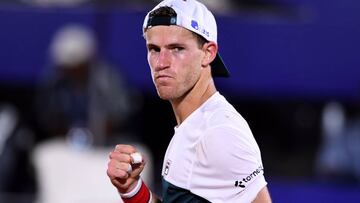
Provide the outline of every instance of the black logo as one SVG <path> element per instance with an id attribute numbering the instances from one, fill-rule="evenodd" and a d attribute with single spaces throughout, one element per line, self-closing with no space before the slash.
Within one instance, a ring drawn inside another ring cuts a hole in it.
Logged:
<path id="1" fill-rule="evenodd" d="M 245 188 L 247 184 L 248 183 L 257 176 L 263 173 L 264 171 L 263 167 L 261 166 L 258 168 L 249 175 L 241 180 L 236 180 L 234 186 L 235 184 L 235 187 Z"/>
<path id="2" fill-rule="evenodd" d="M 167 160 L 164 171 L 165 176 L 166 175 L 168 175 L 171 163 L 171 160 Z"/>
<path id="3" fill-rule="evenodd" d="M 242 181 L 235 181 L 235 187 L 238 187 L 245 188 L 245 184 L 244 186 Z"/>

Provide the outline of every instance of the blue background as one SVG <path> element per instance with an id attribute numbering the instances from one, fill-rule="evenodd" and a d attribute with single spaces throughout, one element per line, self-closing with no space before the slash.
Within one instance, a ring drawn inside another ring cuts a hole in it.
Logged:
<path id="1" fill-rule="evenodd" d="M 280 14 L 268 12 L 258 13 L 244 12 L 227 16 L 223 15 L 217 16 L 218 23 L 220 51 L 232 75 L 230 79 L 218 79 L 219 86 L 231 94 L 241 96 L 280 98 L 334 99 L 349 100 L 358 99 L 360 90 L 359 78 L 360 73 L 358 56 L 360 52 L 360 18 L 359 14 L 360 4 L 357 0 L 334 1 L 287 1 L 283 0 L 278 2 L 286 2 L 287 11 Z M 6 84 L 25 85 L 34 83 L 44 67 L 48 63 L 47 58 L 48 45 L 54 32 L 59 26 L 71 22 L 78 22 L 86 24 L 92 27 L 97 31 L 101 46 L 101 52 L 127 75 L 132 84 L 145 91 L 153 91 L 146 58 L 146 52 L 142 36 L 141 27 L 145 11 L 131 11 L 119 8 L 105 10 L 92 7 L 69 9 L 50 9 L 15 7 L 0 7 L 0 81 Z"/>

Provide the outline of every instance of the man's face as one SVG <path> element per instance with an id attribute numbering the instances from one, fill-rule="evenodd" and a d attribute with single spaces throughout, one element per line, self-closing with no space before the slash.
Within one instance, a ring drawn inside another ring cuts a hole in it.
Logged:
<path id="1" fill-rule="evenodd" d="M 152 78 L 160 98 L 167 100 L 173 100 L 182 97 L 191 90 L 199 79 L 202 67 L 202 61 L 205 55 L 204 50 L 198 45 L 196 36 L 186 29 L 178 26 L 154 26 L 146 31 L 145 36 L 148 52 L 148 60 L 151 70 Z"/>

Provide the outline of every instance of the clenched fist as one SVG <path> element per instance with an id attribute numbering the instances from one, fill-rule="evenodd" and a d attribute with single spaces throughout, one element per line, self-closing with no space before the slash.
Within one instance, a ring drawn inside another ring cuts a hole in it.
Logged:
<path id="1" fill-rule="evenodd" d="M 144 168 L 146 163 L 143 157 L 143 155 L 137 152 L 136 148 L 130 145 L 120 145 L 116 145 L 115 149 L 109 154 L 110 160 L 108 164 L 107 174 L 109 177 L 112 183 L 117 189 L 121 193 L 126 193 L 132 190 L 135 186 L 140 177 L 140 174 Z"/>

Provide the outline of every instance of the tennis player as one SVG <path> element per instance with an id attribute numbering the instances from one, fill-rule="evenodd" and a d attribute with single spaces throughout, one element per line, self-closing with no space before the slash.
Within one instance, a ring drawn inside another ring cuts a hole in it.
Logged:
<path id="1" fill-rule="evenodd" d="M 164 159 L 162 173 L 163 180 L 162 197 L 157 197 L 153 194 L 142 180 L 140 175 L 147 161 L 132 145 L 117 145 L 111 153 L 107 173 L 112 183 L 118 190 L 122 199 L 126 203 L 171 202 L 192 202 L 267 203 L 271 202 L 266 182 L 259 148 L 246 121 L 236 110 L 217 90 L 214 83 L 213 77 L 228 77 L 229 73 L 218 52 L 217 33 L 217 26 L 213 14 L 202 4 L 195 0 L 164 0 L 146 15 L 143 25 L 143 32 L 148 52 L 148 62 L 150 66 L 152 78 L 159 97 L 171 103 L 177 122 L 172 139 L 168 146 Z"/>

